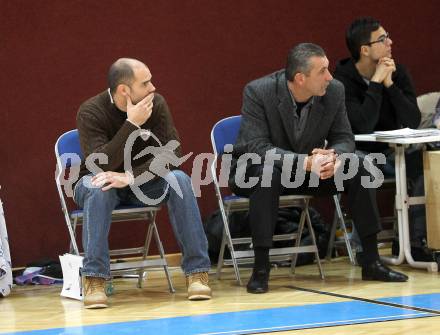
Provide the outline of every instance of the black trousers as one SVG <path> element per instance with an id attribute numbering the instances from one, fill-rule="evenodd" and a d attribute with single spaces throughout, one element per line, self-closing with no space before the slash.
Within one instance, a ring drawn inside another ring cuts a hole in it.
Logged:
<path id="1" fill-rule="evenodd" d="M 272 247 L 272 239 L 278 217 L 279 195 L 312 195 L 317 197 L 335 195 L 338 191 L 334 179 L 319 180 L 319 185 L 316 187 L 309 187 L 310 173 L 306 173 L 305 180 L 302 185 L 296 188 L 287 188 L 282 185 L 281 178 L 281 168 L 274 166 L 270 187 L 265 187 L 261 185 L 261 181 L 263 173 L 264 165 L 250 165 L 246 171 L 246 180 L 250 177 L 256 177 L 261 180 L 252 188 L 239 188 L 234 181 L 230 180 L 230 187 L 233 192 L 238 195 L 248 197 L 250 200 L 249 219 L 254 247 L 268 248 Z M 377 234 L 381 229 L 378 210 L 376 200 L 376 189 L 372 188 L 364 188 L 361 183 L 361 177 L 366 176 L 370 177 L 370 173 L 363 167 L 363 160 L 360 159 L 359 169 L 354 177 L 343 182 L 344 191 L 347 195 L 348 201 L 348 207 L 362 243 L 364 238 L 373 234 Z"/>

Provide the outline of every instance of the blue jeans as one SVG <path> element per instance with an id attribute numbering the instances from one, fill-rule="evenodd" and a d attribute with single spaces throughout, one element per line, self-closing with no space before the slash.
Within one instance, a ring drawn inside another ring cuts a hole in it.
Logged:
<path id="1" fill-rule="evenodd" d="M 157 178 L 139 186 L 142 193 L 151 199 L 157 199 L 167 192 L 164 202 L 167 202 L 170 221 L 173 231 L 183 254 L 182 269 L 187 276 L 192 273 L 207 272 L 210 268 L 210 262 L 207 251 L 208 247 L 207 240 L 204 232 L 196 199 L 193 192 L 190 178 L 181 170 L 172 170 L 166 178 L 172 174 L 176 179 L 182 191 L 183 197 L 182 199 L 171 186 L 167 188 L 168 182 L 162 178 Z M 83 275 L 94 277 L 110 278 L 110 263 L 108 237 L 111 221 L 111 213 L 118 205 L 145 205 L 135 195 L 129 187 L 118 189 L 114 188 L 104 192 L 99 188 L 87 187 L 84 183 L 86 176 L 80 179 L 75 187 L 74 200 L 84 211 L 84 217 L 82 239 L 83 247 L 85 254 L 83 262 Z"/>

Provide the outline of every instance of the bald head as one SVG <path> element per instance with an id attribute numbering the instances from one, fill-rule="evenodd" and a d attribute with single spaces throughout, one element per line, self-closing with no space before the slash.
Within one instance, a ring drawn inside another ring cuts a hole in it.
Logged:
<path id="1" fill-rule="evenodd" d="M 135 59 L 129 58 L 121 58 L 114 62 L 111 66 L 108 73 L 108 85 L 112 94 L 115 93 L 117 88 L 119 84 L 131 85 L 134 79 L 134 69 L 138 67 L 146 67 L 146 65 L 140 61 Z"/>

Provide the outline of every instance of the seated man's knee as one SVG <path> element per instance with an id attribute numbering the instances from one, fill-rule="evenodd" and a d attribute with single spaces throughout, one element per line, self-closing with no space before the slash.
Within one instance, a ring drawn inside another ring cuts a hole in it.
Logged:
<path id="1" fill-rule="evenodd" d="M 173 170 L 169 172 L 165 178 L 166 180 L 171 177 L 169 176 L 174 176 L 180 184 L 184 183 L 187 184 L 191 184 L 191 179 L 184 171 L 180 170 Z"/>
<path id="2" fill-rule="evenodd" d="M 182 170 L 172 170 L 164 178 L 168 184 L 169 190 L 167 195 L 177 195 L 181 198 L 185 197 L 190 196 L 191 198 L 195 196 L 199 196 L 199 194 L 194 192 L 194 190 L 191 178 Z"/>
<path id="3" fill-rule="evenodd" d="M 281 168 L 273 165 L 264 164 L 253 167 L 251 172 L 246 174 L 247 178 L 245 183 L 247 188 L 254 189 L 252 190 L 265 188 L 263 189 L 273 190 L 278 189 L 281 185 Z"/>
<path id="4" fill-rule="evenodd" d="M 110 189 L 106 191 L 104 191 L 100 188 L 88 188 L 86 196 L 88 199 L 92 199 L 95 201 L 103 202 L 103 203 L 116 201 L 117 196 L 117 190 L 115 189 Z"/>
<path id="5" fill-rule="evenodd" d="M 244 180 L 241 180 L 242 183 L 246 184 L 247 187 L 251 186 L 252 187 L 258 186 L 259 187 L 271 187 L 281 183 L 281 168 L 270 164 L 261 164 L 259 165 L 255 165 L 250 167 L 246 172 Z"/>
<path id="6" fill-rule="evenodd" d="M 382 171 L 378 168 L 378 164 L 385 164 L 385 156 L 382 154 L 370 154 L 363 156 L 359 156 L 355 154 L 343 154 L 344 158 L 343 164 L 343 168 L 336 172 L 335 177 L 335 184 L 338 191 L 344 191 L 344 184 L 347 183 L 356 187 L 371 188 L 378 188 L 383 183 L 384 177 Z"/>
<path id="7" fill-rule="evenodd" d="M 174 189 L 174 190 L 179 192 L 181 190 L 183 194 L 184 193 L 188 192 L 189 190 L 193 190 L 191 178 L 183 171 L 181 170 L 173 170 L 168 173 L 167 174 L 164 179 L 166 180 L 170 187 L 170 189 Z M 181 189 L 180 190 L 178 190 L 179 187 Z"/>
<path id="8" fill-rule="evenodd" d="M 384 154 L 380 153 L 369 153 L 364 159 L 360 160 L 360 167 L 359 172 L 361 176 L 361 182 L 363 187 L 368 188 L 377 188 L 381 186 L 384 180 L 384 174 L 381 169 L 386 163 L 386 158 Z"/>
<path id="9" fill-rule="evenodd" d="M 353 153 L 344 153 L 338 156 L 339 161 L 340 160 L 341 164 L 340 168 L 335 171 L 334 178 L 336 189 L 340 192 L 344 191 L 344 184 L 348 182 L 348 183 L 352 184 L 355 180 L 359 180 L 360 173 L 363 171 L 359 170 L 363 168 L 362 158 L 357 155 Z"/>
<path id="10" fill-rule="evenodd" d="M 276 186 L 281 184 L 282 169 L 276 165 L 268 165 L 264 164 L 262 167 L 261 174 L 261 186 L 264 187 L 269 187 Z"/>

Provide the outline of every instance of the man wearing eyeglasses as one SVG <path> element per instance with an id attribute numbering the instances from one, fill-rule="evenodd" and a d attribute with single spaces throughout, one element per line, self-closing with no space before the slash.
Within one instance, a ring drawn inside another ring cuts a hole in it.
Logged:
<path id="1" fill-rule="evenodd" d="M 392 41 L 389 35 L 376 19 L 370 18 L 361 18 L 354 21 L 346 32 L 346 43 L 352 57 L 340 61 L 336 67 L 335 78 L 341 81 L 345 87 L 347 112 L 354 134 L 371 133 L 377 130 L 390 130 L 404 127 L 417 128 L 420 122 L 421 115 L 417 105 L 415 93 L 411 78 L 404 67 L 396 63 L 392 57 Z M 357 149 L 369 152 L 380 152 L 388 148 L 386 143 L 357 143 Z"/>
<path id="2" fill-rule="evenodd" d="M 351 54 L 350 58 L 343 59 L 337 64 L 334 77 L 343 83 L 345 87 L 345 100 L 348 117 L 354 134 L 370 133 L 381 130 L 392 130 L 406 127 L 418 128 L 421 118 L 421 114 L 417 105 L 415 90 L 410 76 L 403 66 L 395 62 L 392 53 L 392 41 L 388 32 L 383 28 L 378 20 L 370 17 L 363 17 L 355 20 L 346 31 L 346 44 Z M 411 195 L 423 195 L 423 169 L 421 151 L 414 151 L 406 153 L 407 176 L 413 186 Z M 356 142 L 357 154 L 361 156 L 373 152 L 383 152 L 387 158 L 387 163 L 379 167 L 383 170 L 384 174 L 390 176 L 394 176 L 394 156 L 393 151 L 386 143 L 370 142 Z M 413 206 L 410 210 L 411 220 L 424 220 L 424 206 Z M 412 245 L 421 243 L 424 233 L 422 229 L 411 234 L 413 240 Z"/>

